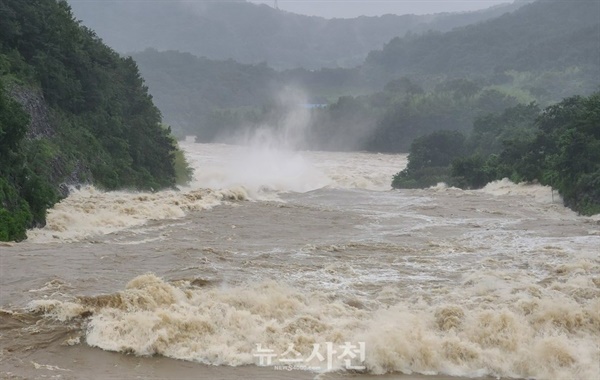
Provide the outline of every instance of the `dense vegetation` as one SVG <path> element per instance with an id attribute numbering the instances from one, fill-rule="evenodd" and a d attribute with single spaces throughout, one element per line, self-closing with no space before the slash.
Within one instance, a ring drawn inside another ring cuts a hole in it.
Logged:
<path id="1" fill-rule="evenodd" d="M 401 78 L 387 84 L 384 90 L 373 94 L 354 97 L 342 97 L 326 108 L 314 110 L 311 125 L 310 147 L 321 149 L 364 149 L 372 151 L 396 153 L 408 151 L 410 144 L 414 139 L 431 132 L 444 128 L 467 131 L 476 116 L 498 111 L 520 103 L 516 97 L 488 86 L 484 87 L 468 80 L 452 80 L 440 83 L 436 88 L 427 91 L 407 78 Z"/>
<path id="2" fill-rule="evenodd" d="M 52 201 L 54 194 L 47 189 L 33 186 L 42 182 L 25 164 L 25 159 L 18 146 L 24 138 L 27 126 L 29 122 L 29 117 L 15 101 L 5 95 L 4 86 L 0 80 L 0 163 L 0 222 L 0 241 L 25 239 L 25 228 L 33 223 L 34 214 L 43 214 L 45 207 L 44 203 Z M 32 190 L 44 193 L 40 195 L 32 194 Z"/>
<path id="3" fill-rule="evenodd" d="M 84 182 L 91 182 L 105 189 L 127 188 L 156 189 L 173 186 L 175 182 L 174 158 L 176 146 L 167 129 L 161 127 L 161 116 L 148 93 L 134 61 L 130 58 L 123 58 L 101 42 L 92 31 L 75 22 L 67 2 L 60 0 L 0 0 L 0 158 L 0 240 L 22 240 L 25 236 L 25 228 L 44 225 L 46 208 L 52 205 L 61 195 L 57 190 L 61 184 L 65 185 Z"/>
<path id="4" fill-rule="evenodd" d="M 388 15 L 380 17 L 361 17 L 354 19 L 327 19 L 294 14 L 274 9 L 266 5 L 259 5 L 244 1 L 191 1 L 181 0 L 159 1 L 147 1 L 140 7 L 140 1 L 103 1 L 69 0 L 77 17 L 97 32 L 109 45 L 122 52 L 138 52 L 150 48 L 162 50 L 177 50 L 217 60 L 233 59 L 240 62 L 254 64 L 265 62 L 278 69 L 290 69 L 300 67 L 308 69 L 319 69 L 323 67 L 351 67 L 361 64 L 371 50 L 378 48 L 395 36 L 403 36 L 408 30 L 416 33 L 430 30 L 445 31 L 498 16 L 505 12 L 518 8 L 521 4 L 506 4 L 493 9 L 461 14 L 444 14 L 420 16 L 410 15 Z"/>
<path id="5" fill-rule="evenodd" d="M 577 96 L 568 98 L 541 111 L 535 104 L 515 106 L 501 113 L 488 115 L 477 119 L 468 138 L 456 131 L 438 131 L 415 140 L 412 145 L 407 168 L 394 177 L 392 185 L 397 188 L 427 187 L 442 181 L 463 188 L 480 188 L 491 181 L 509 177 L 513 182 L 534 181 L 551 186 L 558 190 L 567 206 L 585 215 L 600 213 L 600 93 L 595 93 L 588 97 Z"/>

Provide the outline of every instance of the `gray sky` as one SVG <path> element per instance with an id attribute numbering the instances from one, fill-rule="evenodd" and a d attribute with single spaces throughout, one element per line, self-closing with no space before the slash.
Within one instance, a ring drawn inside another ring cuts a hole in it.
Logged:
<path id="1" fill-rule="evenodd" d="M 446 12 L 453 12 L 474 10 L 486 8 L 503 3 L 512 3 L 512 0 L 278 0 L 278 4 L 280 9 L 291 12 L 308 15 L 314 15 L 329 18 L 337 17 L 344 18 L 357 17 L 361 15 L 376 16 L 388 13 L 395 14 L 424 14 Z M 263 3 L 272 6 L 274 5 L 274 0 L 248 0 L 254 3 Z"/>

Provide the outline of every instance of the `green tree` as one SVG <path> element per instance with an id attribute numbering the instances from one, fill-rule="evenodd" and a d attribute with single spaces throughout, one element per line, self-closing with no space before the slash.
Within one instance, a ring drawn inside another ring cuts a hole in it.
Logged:
<path id="1" fill-rule="evenodd" d="M 562 196 L 566 206 L 586 215 L 600 213 L 600 93 L 595 93 L 588 97 L 577 96 L 566 99 L 539 112 L 536 104 L 522 105 L 508 109 L 501 113 L 488 115 L 475 121 L 473 131 L 463 149 L 464 156 L 460 154 L 460 138 L 451 139 L 445 134 L 432 134 L 417 140 L 412 145 L 407 168 L 395 176 L 392 183 L 393 187 L 418 187 L 429 186 L 442 180 L 463 188 L 480 188 L 490 181 L 507 177 L 515 182 L 536 181 L 557 189 Z"/>
<path id="2" fill-rule="evenodd" d="M 392 187 L 397 188 L 403 188 L 426 187 L 434 185 L 440 182 L 448 182 L 450 173 L 450 164 L 456 159 L 465 155 L 466 139 L 464 135 L 457 131 L 440 130 L 419 138 L 412 143 L 407 168 L 395 175 L 392 182 Z"/>
<path id="3" fill-rule="evenodd" d="M 25 162 L 20 147 L 22 141 L 25 135 L 29 119 L 27 115 L 15 101 L 6 96 L 3 83 L 0 79 L 0 211 L 0 240 L 22 240 L 26 237 L 25 230 L 32 221 L 33 217 L 30 208 L 25 199 L 19 194 L 19 190 L 23 189 L 25 177 L 22 169 Z"/>
<path id="4" fill-rule="evenodd" d="M 130 58 L 123 58 L 107 46 L 90 30 L 80 25 L 74 18 L 66 0 L 0 0 L 0 116 L 0 240 L 20 240 L 24 238 L 26 228 L 44 226 L 46 210 L 59 199 L 57 190 L 67 181 L 91 182 L 104 189 L 130 188 L 155 190 L 174 186 L 176 178 L 174 165 L 177 148 L 168 129 L 161 128 L 161 114 L 153 103 L 135 62 Z M 25 138 L 29 121 L 27 115 L 19 105 L 9 97 L 1 84 L 5 82 L 10 84 L 11 94 L 25 104 L 28 109 L 43 109 L 37 113 L 32 111 L 32 128 L 29 132 L 32 138 Z M 41 124 L 45 127 L 37 131 L 37 124 Z"/>

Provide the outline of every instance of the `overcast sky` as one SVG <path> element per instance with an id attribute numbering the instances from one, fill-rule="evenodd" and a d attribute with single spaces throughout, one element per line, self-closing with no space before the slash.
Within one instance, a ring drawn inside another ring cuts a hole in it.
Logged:
<path id="1" fill-rule="evenodd" d="M 357 17 L 361 15 L 376 16 L 388 13 L 395 14 L 424 14 L 446 12 L 453 12 L 474 10 L 486 8 L 503 3 L 512 3 L 512 0 L 278 0 L 278 5 L 280 9 L 291 12 L 309 15 L 314 15 L 329 18 L 337 17 L 344 18 Z M 262 3 L 274 6 L 275 0 L 248 0 L 255 3 Z"/>

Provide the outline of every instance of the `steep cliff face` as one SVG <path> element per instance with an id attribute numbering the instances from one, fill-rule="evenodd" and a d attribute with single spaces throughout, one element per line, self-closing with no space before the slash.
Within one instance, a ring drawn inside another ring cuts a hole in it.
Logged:
<path id="1" fill-rule="evenodd" d="M 29 116 L 29 122 L 26 133 L 24 145 L 30 145 L 32 140 L 47 140 L 56 137 L 57 133 L 57 120 L 52 121 L 52 111 L 45 99 L 41 89 L 17 84 L 11 84 L 7 86 L 7 94 L 17 102 Z M 57 154 L 47 162 L 49 173 L 48 180 L 62 198 L 69 195 L 70 188 L 93 182 L 93 177 L 89 167 L 80 160 L 70 160 L 63 154 Z"/>
<path id="2" fill-rule="evenodd" d="M 7 85 L 8 95 L 18 102 L 30 117 L 30 121 L 26 135 L 27 139 L 47 138 L 51 137 L 55 134 L 55 130 L 50 121 L 50 110 L 45 100 L 41 89 L 37 89 L 15 84 Z"/>

